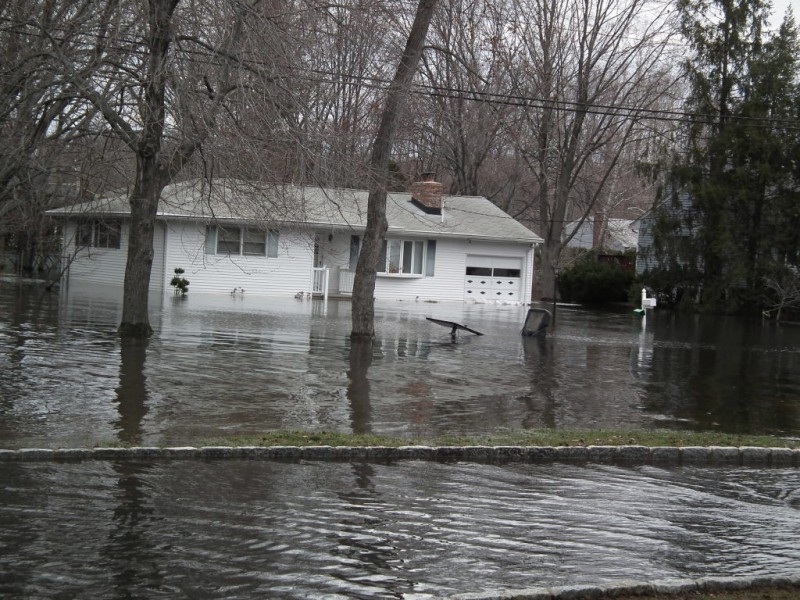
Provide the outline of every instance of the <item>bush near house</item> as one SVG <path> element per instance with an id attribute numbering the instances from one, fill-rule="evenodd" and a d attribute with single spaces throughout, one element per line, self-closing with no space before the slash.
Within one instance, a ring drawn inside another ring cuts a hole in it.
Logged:
<path id="1" fill-rule="evenodd" d="M 558 287 L 562 301 L 586 304 L 598 304 L 628 301 L 628 293 L 634 278 L 634 272 L 615 262 L 599 261 L 594 253 L 587 253 L 580 257 L 571 268 L 563 270 L 558 276 Z"/>

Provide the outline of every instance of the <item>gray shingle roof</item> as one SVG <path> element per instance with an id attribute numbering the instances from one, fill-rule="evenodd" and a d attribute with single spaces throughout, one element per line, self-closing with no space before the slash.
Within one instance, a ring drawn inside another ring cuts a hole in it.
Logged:
<path id="1" fill-rule="evenodd" d="M 209 222 L 215 221 L 256 222 L 263 224 L 295 224 L 299 226 L 324 227 L 362 231 L 366 227 L 368 191 L 362 190 L 337 189 L 256 183 L 225 179 L 210 184 L 202 179 L 168 185 L 162 194 L 158 215 L 162 219 L 188 219 Z M 483 197 L 463 196 L 444 196 L 442 216 L 427 214 L 411 201 L 411 194 L 391 192 L 387 199 L 387 216 L 389 232 L 444 237 L 463 237 L 533 243 L 540 243 L 542 239 Z M 128 194 L 121 193 L 74 206 L 48 212 L 54 216 L 129 215 Z"/>

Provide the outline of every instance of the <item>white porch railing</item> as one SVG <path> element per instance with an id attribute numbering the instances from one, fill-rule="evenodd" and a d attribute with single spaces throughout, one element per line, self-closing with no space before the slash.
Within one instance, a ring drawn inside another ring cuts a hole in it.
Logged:
<path id="1" fill-rule="evenodd" d="M 312 269 L 312 294 L 322 294 L 325 302 L 327 302 L 328 296 L 330 269 L 324 266 L 322 267 Z"/>
<path id="2" fill-rule="evenodd" d="M 353 288 L 354 276 L 354 272 L 347 269 L 339 269 L 339 292 L 346 294 L 352 294 Z"/>

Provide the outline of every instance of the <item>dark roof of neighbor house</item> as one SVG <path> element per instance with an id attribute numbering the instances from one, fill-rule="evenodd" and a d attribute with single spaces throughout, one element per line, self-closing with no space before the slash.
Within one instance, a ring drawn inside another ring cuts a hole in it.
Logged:
<path id="1" fill-rule="evenodd" d="M 335 189 L 277 184 L 253 183 L 239 180 L 223 179 L 210 183 L 204 180 L 192 180 L 170 184 L 163 190 L 157 217 L 164 220 L 183 219 L 217 222 L 258 223 L 264 225 L 281 224 L 361 231 L 366 227 L 368 194 L 367 190 Z M 485 198 L 473 196 L 444 196 L 442 215 L 428 214 L 412 201 L 410 193 L 389 192 L 387 199 L 387 217 L 390 234 L 397 233 L 443 237 L 462 237 L 530 243 L 541 243 L 542 239 Z M 128 192 L 124 192 L 69 207 L 47 211 L 52 215 L 61 217 L 122 216 L 129 214 Z"/>

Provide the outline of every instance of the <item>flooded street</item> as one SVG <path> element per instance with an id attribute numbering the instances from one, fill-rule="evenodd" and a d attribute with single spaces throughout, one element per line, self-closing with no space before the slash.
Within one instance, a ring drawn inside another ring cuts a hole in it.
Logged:
<path id="1" fill-rule="evenodd" d="M 90 461 L 0 462 L 0 597 L 18 599 L 90 596 L 100 598 L 442 598 L 455 593 L 553 585 L 609 583 L 674 577 L 792 575 L 800 570 L 800 470 L 712 469 L 511 464 L 499 465 L 405 461 L 386 463 L 236 460 Z M 375 345 L 349 344 L 349 303 L 220 296 L 152 299 L 154 337 L 145 344 L 122 345 L 115 331 L 122 309 L 116 292 L 99 290 L 50 295 L 35 286 L 19 288 L 0 282 L 0 448 L 89 446 L 117 441 L 148 445 L 198 444 L 216 436 L 280 429 L 317 429 L 412 436 L 491 433 L 499 428 L 550 427 L 573 428 L 664 427 L 797 435 L 800 430 L 800 329 L 708 317 L 678 317 L 656 312 L 644 322 L 626 310 L 598 313 L 562 306 L 545 341 L 519 336 L 526 309 L 516 306 L 378 303 Z M 448 330 L 427 321 L 426 316 L 466 323 L 484 336 L 463 335 L 453 344 Z"/>
<path id="2" fill-rule="evenodd" d="M 559 306 L 555 326 L 544 341 L 519 336 L 526 308 L 515 306 L 383 302 L 376 305 L 376 341 L 372 348 L 350 346 L 350 303 L 345 301 L 323 302 L 241 296 L 156 297 L 150 303 L 155 336 L 145 345 L 122 346 L 115 330 L 122 312 L 117 290 L 79 290 L 58 296 L 33 286 L 19 288 L 0 281 L 0 447 L 64 447 L 123 441 L 146 445 L 185 444 L 224 435 L 279 429 L 316 429 L 409 436 L 491 433 L 499 428 L 672 428 L 797 435 L 800 430 L 800 328 L 718 317 L 677 315 L 656 311 L 643 320 L 624 308 L 616 312 L 595 312 Z M 485 335 L 463 334 L 452 344 L 448 330 L 426 320 L 427 316 L 466 323 Z"/>
<path id="3" fill-rule="evenodd" d="M 388 465 L 352 463 L 275 463 L 256 461 L 188 461 L 144 463 L 91 461 L 71 464 L 0 463 L 0 521 L 0 595 L 6 598 L 77 597 L 90 589 L 94 598 L 438 598 L 461 592 L 584 583 L 591 584 L 673 577 L 795 575 L 800 564 L 800 470 L 714 470 L 514 465 L 500 466 L 406 462 Z"/>

